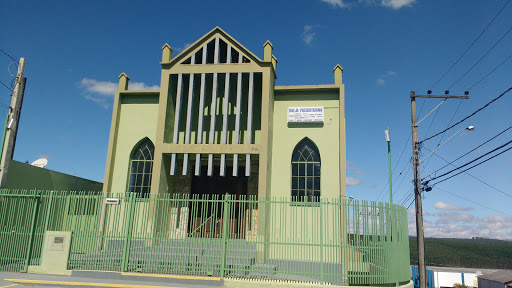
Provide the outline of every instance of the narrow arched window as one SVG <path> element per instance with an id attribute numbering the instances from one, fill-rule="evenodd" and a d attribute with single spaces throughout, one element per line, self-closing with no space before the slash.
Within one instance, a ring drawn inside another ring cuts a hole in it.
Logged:
<path id="1" fill-rule="evenodd" d="M 138 193 L 140 197 L 144 198 L 149 196 L 151 184 L 152 171 L 153 167 L 154 146 L 152 142 L 147 138 L 142 141 L 134 148 L 130 161 L 130 173 L 129 178 L 128 191 L 131 192 Z"/>
<path id="2" fill-rule="evenodd" d="M 305 138 L 300 142 L 298 143 L 293 152 L 291 164 L 292 166 L 292 189 L 291 191 L 292 201 L 299 202 L 319 202 L 320 194 L 320 179 L 321 163 L 319 151 L 315 144 L 309 138 Z"/>

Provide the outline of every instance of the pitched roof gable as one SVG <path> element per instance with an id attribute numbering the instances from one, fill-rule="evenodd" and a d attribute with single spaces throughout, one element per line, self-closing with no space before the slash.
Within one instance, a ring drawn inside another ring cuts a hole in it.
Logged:
<path id="1" fill-rule="evenodd" d="M 198 52 L 201 48 L 207 45 L 212 41 L 215 41 L 215 38 L 218 37 L 232 47 L 237 53 L 241 53 L 248 61 L 252 61 L 258 63 L 264 62 L 260 58 L 255 55 L 232 37 L 219 27 L 215 27 L 215 28 L 197 40 L 169 62 L 166 63 L 162 62 L 161 65 L 168 65 L 172 66 L 178 63 L 181 63 L 188 60 L 191 56 Z M 237 59 L 233 59 L 232 63 L 238 62 Z"/>

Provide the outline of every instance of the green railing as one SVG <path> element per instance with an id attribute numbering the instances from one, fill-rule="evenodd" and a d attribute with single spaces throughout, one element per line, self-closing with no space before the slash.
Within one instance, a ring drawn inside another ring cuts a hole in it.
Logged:
<path id="1" fill-rule="evenodd" d="M 45 231 L 72 231 L 72 243 L 68 269 L 212 276 L 246 279 L 264 279 L 278 281 L 292 281 L 338 285 L 396 286 L 409 280 L 409 249 L 406 208 L 400 206 L 374 202 L 325 199 L 307 203 L 275 198 L 213 197 L 203 198 L 186 196 L 156 195 L 141 199 L 132 193 L 109 193 L 38 191 L 0 191 L 0 250 L 0 270 L 15 271 L 26 271 L 27 265 L 38 265 Z"/>

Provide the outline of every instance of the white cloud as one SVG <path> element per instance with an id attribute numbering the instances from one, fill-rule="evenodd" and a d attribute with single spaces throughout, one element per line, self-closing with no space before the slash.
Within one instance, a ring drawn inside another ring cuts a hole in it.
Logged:
<path id="1" fill-rule="evenodd" d="M 304 29 L 301 35 L 302 40 L 308 45 L 310 45 L 314 38 L 316 34 L 317 33 L 313 30 L 320 26 L 318 25 L 306 25 L 305 24 Z"/>
<path id="2" fill-rule="evenodd" d="M 78 85 L 78 87 L 84 89 L 87 94 L 83 96 L 86 99 L 94 102 L 106 109 L 110 106 L 113 98 L 118 87 L 118 83 L 107 81 L 100 81 L 93 79 L 83 78 Z M 159 86 L 155 85 L 149 86 L 142 82 L 130 82 L 128 88 L 130 90 L 159 90 Z"/>
<path id="3" fill-rule="evenodd" d="M 107 96 L 114 96 L 115 92 L 116 91 L 118 86 L 116 83 L 105 81 L 98 81 L 94 79 L 85 78 L 84 77 L 80 83 L 80 86 L 84 88 L 89 92 Z"/>
<path id="4" fill-rule="evenodd" d="M 350 6 L 350 5 L 343 2 L 343 0 L 321 0 L 321 1 L 326 3 L 330 5 L 331 7 L 336 8 L 345 8 Z"/>
<path id="5" fill-rule="evenodd" d="M 44 158 L 48 160 L 49 158 L 50 160 L 50 155 L 48 154 L 41 154 L 37 156 L 39 157 L 37 158 Z"/>
<path id="6" fill-rule="evenodd" d="M 94 97 L 89 95 L 85 95 L 84 98 L 88 100 L 92 101 L 99 105 L 105 109 L 108 109 L 109 107 L 109 103 L 107 103 L 107 99 L 105 98 L 98 97 Z"/>
<path id="7" fill-rule="evenodd" d="M 512 217 L 505 217 L 492 214 L 484 217 L 479 217 L 471 215 L 467 213 L 457 212 L 440 212 L 436 214 L 430 214 L 428 218 L 435 218 L 433 221 L 424 219 L 424 233 L 425 237 L 447 238 L 462 238 L 483 237 L 495 239 L 512 239 Z M 414 214 L 414 210 L 408 210 L 409 220 L 409 235 L 416 235 L 415 219 Z"/>
<path id="8" fill-rule="evenodd" d="M 393 71 L 389 70 L 390 71 L 387 71 L 383 74 L 378 77 L 376 81 L 377 83 L 377 85 L 381 86 L 385 84 L 388 78 L 395 76 L 397 73 Z"/>
<path id="9" fill-rule="evenodd" d="M 183 47 L 176 47 L 175 50 L 176 52 L 180 53 L 192 45 L 194 43 L 190 43 L 186 42 Z"/>
<path id="10" fill-rule="evenodd" d="M 372 6 L 380 6 L 397 10 L 404 7 L 411 7 L 416 0 L 358 0 L 347 4 L 344 0 L 320 0 L 323 2 L 328 4 L 334 8 L 348 8 L 358 4 L 364 4 Z"/>
<path id="11" fill-rule="evenodd" d="M 444 202 L 438 201 L 433 204 L 433 207 L 437 209 L 443 210 L 454 211 L 466 211 L 473 210 L 473 208 L 469 207 L 461 207 L 452 205 Z"/>
<path id="12" fill-rule="evenodd" d="M 149 86 L 141 82 L 133 82 L 129 84 L 129 88 L 128 90 L 158 90 L 161 88 L 157 85 L 155 85 Z"/>
<path id="13" fill-rule="evenodd" d="M 403 7 L 411 7 L 415 0 L 382 0 L 381 3 L 382 6 L 391 8 L 397 10 Z"/>
<path id="14" fill-rule="evenodd" d="M 412 209 L 408 209 L 407 212 L 408 215 L 415 216 L 416 214 L 415 209 L 411 208 Z M 422 212 L 423 216 L 430 215 L 432 215 L 426 210 L 422 210 L 423 214 Z M 410 218 L 409 220 L 411 220 Z"/>
<path id="15" fill-rule="evenodd" d="M 346 186 L 355 186 L 363 184 L 363 181 L 361 180 L 349 177 L 347 177 L 346 180 Z"/>

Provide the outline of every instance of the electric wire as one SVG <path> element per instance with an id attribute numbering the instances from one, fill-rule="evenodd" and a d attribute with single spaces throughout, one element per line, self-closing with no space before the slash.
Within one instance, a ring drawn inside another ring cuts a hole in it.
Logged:
<path id="1" fill-rule="evenodd" d="M 406 196 L 402 198 L 401 204 L 402 206 L 410 200 L 410 198 L 415 194 L 411 193 L 414 190 L 412 189 L 405 195 Z"/>
<path id="2" fill-rule="evenodd" d="M 473 201 L 460 196 L 446 190 L 440 187 L 438 187 L 436 188 L 442 191 L 450 194 L 454 196 L 472 203 L 490 210 L 503 214 L 503 215 L 512 216 L 512 215 L 508 214 L 503 212 L 486 206 L 479 203 Z"/>
<path id="3" fill-rule="evenodd" d="M 483 161 L 472 166 L 466 169 L 447 178 L 441 180 L 437 182 L 432 184 L 432 187 L 437 184 L 443 182 L 452 178 L 456 176 L 480 165 L 502 154 L 512 149 L 512 147 L 509 147 L 509 148 L 487 159 L 483 160 Z M 476 159 L 471 162 L 473 162 L 478 159 Z M 512 142 L 511 140 L 509 143 Z M 457 170 L 461 168 L 456 169 Z M 479 158 L 481 158 L 480 156 Z"/>
<path id="4" fill-rule="evenodd" d="M 438 81 L 433 84 L 431 89 L 433 89 L 451 70 L 464 56 L 474 45 L 480 38 L 495 20 L 501 13 L 511 0 L 508 0 L 494 17 L 479 35 L 465 51 L 451 67 L 444 73 Z"/>
<path id="5" fill-rule="evenodd" d="M 433 177 L 433 178 L 428 181 L 430 181 L 443 177 L 472 163 L 504 147 L 512 143 L 512 140 L 508 142 L 486 153 L 474 159 L 467 163 L 449 171 L 439 176 Z"/>
<path id="6" fill-rule="evenodd" d="M 403 148 L 398 160 L 397 161 L 395 166 L 392 171 L 392 176 L 399 164 L 404 152 L 410 138 L 411 138 L 412 134 L 412 131 L 411 134 L 409 134 L 408 138 L 404 144 Z M 377 199 L 378 202 L 381 197 L 382 197 L 383 193 L 384 192 L 386 187 L 389 183 L 389 178 L 386 183 L 381 190 L 381 191 L 376 199 Z M 392 185 L 393 187 L 393 184 Z"/>
<path id="7" fill-rule="evenodd" d="M 418 142 L 418 144 L 420 144 L 435 137 L 444 133 L 456 126 L 460 124 L 466 120 L 470 118 L 479 112 L 487 107 L 494 102 L 502 97 L 510 91 L 512 90 L 512 87 L 510 87 L 497 97 L 492 100 L 468 116 L 464 118 L 456 123 L 452 125 L 440 132 L 423 140 Z"/>
<path id="8" fill-rule="evenodd" d="M 405 142 L 399 157 L 397 161 L 395 166 L 392 171 L 392 175 L 393 175 L 397 168 L 404 153 L 408 143 L 412 136 L 412 131 Z M 378 197 L 376 198 L 378 202 L 380 200 L 383 195 L 383 193 L 385 189 L 389 183 L 389 178 L 386 183 L 381 190 Z M 418 115 L 421 115 L 421 113 L 424 107 L 426 100 L 425 98 L 421 105 Z M 392 190 L 393 188 L 393 183 L 392 185 Z"/>
<path id="9" fill-rule="evenodd" d="M 399 189 L 404 181 L 411 170 L 406 170 L 408 171 L 404 173 L 406 174 L 402 174 L 405 170 L 410 164 L 411 163 L 406 163 L 406 164 L 400 173 L 398 177 L 397 175 L 397 181 L 396 179 L 395 183 L 397 182 L 399 177 L 402 176 L 403 176 L 398 186 L 394 187 L 393 186 L 394 191 L 399 191 Z M 394 198 L 397 199 L 400 197 L 402 197 L 398 195 L 402 194 L 403 193 L 397 192 L 395 192 Z M 400 202 L 399 200 L 397 203 Z"/>
<path id="10" fill-rule="evenodd" d="M 479 145 L 467 152 L 440 168 L 435 171 L 429 175 L 429 176 L 436 173 L 441 170 L 450 165 L 456 161 L 462 158 L 479 148 L 501 135 L 512 128 L 512 125 L 507 128 L 491 138 Z M 429 149 L 425 147 L 427 150 Z M 441 156 L 436 155 L 439 157 Z"/>
<path id="11" fill-rule="evenodd" d="M 1 81 L 0 80 L 0 84 L 1 84 L 6 88 L 12 92 L 13 92 L 13 89 L 8 86 Z"/>
<path id="12" fill-rule="evenodd" d="M 16 63 L 18 63 L 15 58 L 10 55 L 3 50 L 1 48 L 0 51 L 1 52 L 11 59 Z"/>
<path id="13" fill-rule="evenodd" d="M 464 173 L 478 181 L 495 190 L 507 196 L 512 198 L 512 195 L 505 192 L 495 187 L 480 179 L 476 177 L 468 172 L 464 172 Z M 447 160 L 440 156 L 435 153 L 433 153 L 433 154 L 446 162 L 449 162 L 447 165 L 452 165 L 453 167 L 457 167 L 451 162 L 450 162 Z M 427 150 L 429 149 L 427 148 L 426 148 Z M 428 177 L 431 175 L 427 176 Z"/>
<path id="14" fill-rule="evenodd" d="M 459 103 L 456 109 L 447 125 L 447 127 L 449 127 L 453 120 L 460 107 L 462 103 L 462 99 L 460 99 Z M 444 137 L 444 133 L 439 140 L 437 146 L 438 147 L 440 147 L 440 145 Z M 423 168 L 425 168 L 430 164 L 431 158 L 423 165 Z M 423 145 L 420 146 L 423 147 Z M 429 151 L 431 152 L 430 149 Z M 428 151 L 428 148 L 427 149 Z"/>
<path id="15" fill-rule="evenodd" d="M 512 58 L 512 54 L 507 58 L 491 71 L 486 75 L 474 84 L 469 88 L 467 89 L 468 91 L 470 90 L 477 85 L 482 81 L 485 79 L 494 72 L 505 63 L 510 59 Z"/>
<path id="16" fill-rule="evenodd" d="M 512 31 L 512 25 L 507 32 L 488 50 L 472 67 L 468 70 L 457 80 L 447 89 L 449 90 L 456 84 L 471 71 L 474 67 L 480 63 L 480 61 L 484 59 L 500 42 L 507 36 L 510 31 Z"/>
<path id="17" fill-rule="evenodd" d="M 409 209 L 411 205 L 415 202 L 414 199 L 413 199 L 406 209 L 407 211 Z"/>

